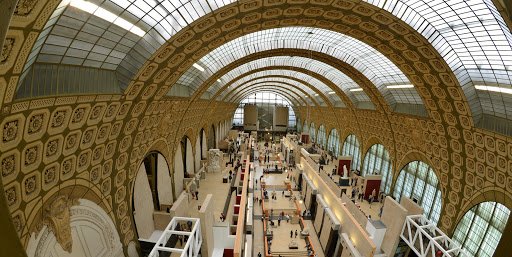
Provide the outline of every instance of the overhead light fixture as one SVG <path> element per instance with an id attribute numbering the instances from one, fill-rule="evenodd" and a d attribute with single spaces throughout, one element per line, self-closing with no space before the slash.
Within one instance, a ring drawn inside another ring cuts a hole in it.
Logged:
<path id="1" fill-rule="evenodd" d="M 390 85 L 386 87 L 389 89 L 401 89 L 410 88 L 414 88 L 414 85 L 410 84 L 404 84 L 402 85 Z"/>
<path id="2" fill-rule="evenodd" d="M 351 88 L 353 89 L 349 89 L 349 91 L 353 92 L 362 91 L 364 90 L 361 88 Z"/>
<path id="3" fill-rule="evenodd" d="M 193 66 L 194 67 L 202 72 L 206 71 L 205 70 L 204 68 L 196 63 L 194 63 Z"/>
<path id="4" fill-rule="evenodd" d="M 222 80 L 219 78 L 217 81 L 217 82 L 222 83 Z"/>
<path id="5" fill-rule="evenodd" d="M 132 23 L 128 21 L 97 5 L 88 1 L 78 0 L 68 0 L 69 5 L 76 8 L 86 12 L 94 15 L 98 17 L 116 25 L 141 37 L 142 37 L 147 33 Z"/>
<path id="6" fill-rule="evenodd" d="M 335 94 L 335 92 L 333 91 L 328 92 L 329 95 Z"/>
<path id="7" fill-rule="evenodd" d="M 477 85 L 475 85 L 475 88 L 478 90 L 486 91 L 497 92 L 508 94 L 512 94 L 512 88 L 505 88 L 493 86 Z"/>
<path id="8" fill-rule="evenodd" d="M 318 96 L 320 94 L 316 93 L 315 92 L 314 96 Z"/>

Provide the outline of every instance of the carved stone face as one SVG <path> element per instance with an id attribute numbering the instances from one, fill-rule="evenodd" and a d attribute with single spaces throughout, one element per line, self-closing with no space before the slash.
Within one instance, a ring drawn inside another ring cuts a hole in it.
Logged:
<path id="1" fill-rule="evenodd" d="M 50 203 L 46 210 L 46 218 L 52 230 L 55 235 L 57 241 L 65 251 L 71 253 L 72 249 L 72 240 L 70 224 L 70 216 L 69 205 L 67 196 L 58 196 L 54 201 Z"/>

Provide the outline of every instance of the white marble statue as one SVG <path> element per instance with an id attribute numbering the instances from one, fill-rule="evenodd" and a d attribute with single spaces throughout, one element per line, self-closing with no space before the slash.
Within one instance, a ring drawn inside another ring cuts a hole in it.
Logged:
<path id="1" fill-rule="evenodd" d="M 208 172 L 220 172 L 221 170 L 221 165 L 223 157 L 223 156 L 222 152 L 218 149 L 210 149 L 208 152 L 208 164 L 207 168 Z"/>

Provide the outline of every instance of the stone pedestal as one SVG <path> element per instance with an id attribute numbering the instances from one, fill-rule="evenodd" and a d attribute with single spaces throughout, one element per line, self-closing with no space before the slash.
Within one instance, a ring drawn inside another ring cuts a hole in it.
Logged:
<path id="1" fill-rule="evenodd" d="M 221 172 L 221 165 L 223 158 L 223 153 L 218 149 L 210 149 L 208 152 L 208 163 L 207 168 L 208 172 Z"/>

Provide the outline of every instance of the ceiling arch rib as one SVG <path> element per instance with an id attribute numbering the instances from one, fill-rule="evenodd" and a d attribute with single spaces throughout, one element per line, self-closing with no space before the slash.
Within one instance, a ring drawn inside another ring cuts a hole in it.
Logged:
<path id="1" fill-rule="evenodd" d="M 261 63 L 253 66 L 251 61 L 248 65 L 243 65 L 229 72 L 220 78 L 221 81 L 230 81 L 234 80 L 241 75 L 253 71 L 269 69 L 275 70 L 279 69 L 283 71 L 283 73 L 292 74 L 291 76 L 307 82 L 320 90 L 329 100 L 334 106 L 346 106 L 346 103 L 341 99 L 339 95 L 335 94 L 339 87 L 335 83 L 314 71 L 303 68 L 297 68 L 286 66 L 272 65 L 272 63 Z M 220 83 L 214 83 L 218 85 L 213 85 L 203 94 L 204 96 L 209 95 L 214 97 L 220 94 L 221 96 L 224 92 L 224 85 L 220 85 Z M 346 102 L 351 100 L 345 99 Z"/>
<path id="2" fill-rule="evenodd" d="M 134 76 L 150 56 L 174 35 L 200 18 L 230 3 L 217 1 L 197 0 L 174 2 L 169 0 L 155 1 L 135 0 L 131 1 L 119 0 L 94 1 L 94 8 L 79 8 L 70 6 L 69 2 L 78 2 L 82 0 L 65 0 L 56 8 L 40 34 L 23 69 L 23 73 L 18 85 L 22 85 L 24 76 L 35 62 L 66 64 L 115 70 L 123 88 Z M 344 12 L 357 15 L 352 9 L 360 6 L 374 11 L 380 8 L 389 13 L 379 13 L 383 19 L 396 18 L 409 25 L 424 37 L 445 59 L 460 83 L 469 102 L 475 123 L 485 114 L 511 119 L 512 115 L 512 99 L 503 89 L 510 89 L 512 74 L 512 34 L 492 0 L 455 1 L 401 0 L 384 1 L 380 0 L 352 3 Z M 494 93 L 484 86 L 475 91 L 475 84 L 494 85 L 499 91 Z M 39 90 L 41 96 L 54 92 L 50 90 Z M 110 14 L 101 16 L 105 11 Z M 308 42 L 298 42 L 303 45 Z"/>
<path id="3" fill-rule="evenodd" d="M 331 82 L 336 87 L 341 89 L 346 95 L 350 88 L 359 88 L 359 86 L 349 77 L 333 67 L 324 63 L 312 59 L 294 56 L 278 56 L 274 57 L 270 57 L 258 59 L 244 64 L 223 75 L 220 79 L 222 81 L 231 81 L 241 74 L 264 67 L 287 66 L 301 68 L 302 73 L 312 76 L 313 73 L 320 75 Z M 342 102 L 342 99 L 338 96 L 333 88 L 325 88 L 326 93 L 334 92 L 328 95 L 328 96 L 332 102 Z M 221 89 L 222 87 L 221 83 L 216 83 L 206 91 L 213 93 Z M 314 84 L 311 80 L 310 83 Z"/>
<path id="4" fill-rule="evenodd" d="M 317 89 L 309 84 L 301 80 L 289 76 L 285 76 L 284 73 L 277 70 L 271 70 L 264 69 L 256 71 L 241 75 L 236 80 L 230 81 L 226 89 L 230 91 L 230 90 L 235 89 L 244 83 L 256 80 L 262 78 L 261 82 L 266 78 L 272 77 L 277 81 L 286 82 L 292 85 L 296 88 L 302 90 L 306 95 L 313 96 L 308 99 L 314 100 L 319 106 L 325 106 L 327 101 L 320 97 L 314 97 Z M 211 98 L 213 99 L 213 95 Z"/>
<path id="5" fill-rule="evenodd" d="M 232 90 L 233 94 L 228 100 L 223 101 L 236 102 L 235 97 L 239 95 L 244 93 L 244 91 L 257 86 L 257 87 L 266 86 L 274 86 L 272 87 L 281 86 L 290 86 L 290 93 L 292 93 L 297 97 L 295 98 L 300 99 L 299 103 L 302 103 L 299 105 L 304 106 L 309 105 L 307 100 L 306 99 L 311 97 L 306 95 L 301 91 L 297 89 L 294 90 L 294 88 L 292 84 L 284 83 L 283 82 L 271 81 L 268 80 L 266 81 L 254 83 L 248 83 L 243 86 L 239 87 L 235 90 Z"/>
<path id="6" fill-rule="evenodd" d="M 301 94 L 304 95 L 303 91 L 300 90 L 296 88 L 292 85 L 271 83 L 271 85 L 260 84 L 258 85 L 253 85 L 246 87 L 237 94 L 232 96 L 229 100 L 230 102 L 234 102 L 235 103 L 239 101 L 238 97 L 242 94 L 243 94 L 249 90 L 253 89 L 257 86 L 258 87 L 264 86 L 267 87 L 271 87 L 289 92 L 290 95 L 295 95 L 297 99 L 300 99 L 302 102 L 307 103 L 306 99 L 311 98 L 306 96 L 302 98 Z M 315 100 L 313 99 L 312 102 L 316 105 L 314 106 L 318 106 Z M 297 103 L 301 102 L 298 100 Z M 304 105 L 308 105 L 310 104 L 306 104 Z"/>
<path id="7" fill-rule="evenodd" d="M 237 90 L 248 85 L 252 84 L 263 83 L 267 83 L 271 82 L 278 85 L 280 84 L 289 86 L 293 88 L 298 91 L 298 93 L 302 95 L 307 105 L 318 105 L 315 100 L 310 93 L 307 92 L 297 85 L 300 84 L 306 87 L 308 85 L 304 85 L 297 81 L 286 78 L 284 78 L 269 76 L 258 77 L 250 79 L 245 79 L 245 76 L 240 76 L 240 79 L 244 79 L 244 83 L 237 80 L 232 84 L 231 88 L 222 98 L 216 97 L 211 99 L 216 99 L 220 101 L 231 101 Z"/>
<path id="8" fill-rule="evenodd" d="M 252 88 L 242 94 L 238 96 L 235 103 L 239 103 L 245 98 L 249 95 L 252 94 L 262 92 L 274 92 L 280 95 L 281 95 L 291 103 L 291 107 L 294 108 L 298 107 L 299 100 L 294 96 L 290 94 L 290 92 L 283 89 L 276 88 L 271 86 L 263 86 L 259 88 Z"/>
<path id="9" fill-rule="evenodd" d="M 310 101 L 309 103 L 313 105 L 322 106 L 326 106 L 326 102 L 324 98 L 319 97 L 315 97 L 315 94 L 318 94 L 315 88 L 301 80 L 292 77 L 286 76 L 276 71 L 271 72 L 271 71 L 267 70 L 243 75 L 237 80 L 232 84 L 231 88 L 236 89 L 240 85 L 250 81 L 258 81 L 258 79 L 262 79 L 259 81 L 265 81 L 270 78 L 275 81 L 282 82 L 285 84 L 290 85 L 289 87 L 295 88 L 303 94 L 305 94 Z"/>
<path id="10" fill-rule="evenodd" d="M 330 65 L 336 68 L 354 80 L 363 89 L 364 94 L 368 93 L 368 95 L 377 109 L 381 108 L 387 111 L 391 111 L 392 106 L 388 106 L 385 100 L 375 86 L 361 73 L 356 69 L 348 64 L 329 55 L 323 53 L 308 51 L 300 49 L 287 49 L 277 49 L 260 52 L 247 56 L 225 67 L 214 75 L 210 77 L 207 81 L 200 86 L 200 90 L 196 92 L 193 98 L 197 98 L 207 90 L 211 84 L 218 83 L 220 82 L 219 78 L 223 75 L 236 67 L 248 62 L 262 58 L 276 56 L 287 56 L 314 57 L 314 59 Z M 303 71 L 320 80 L 331 87 L 331 88 L 343 101 L 343 102 L 348 104 L 348 108 L 353 109 L 352 103 L 342 90 L 338 86 L 333 84 L 330 80 L 325 79 L 325 77 L 301 68 L 286 66 L 280 66 L 281 69 L 285 69 L 297 71 Z M 225 89 L 232 85 L 232 81 L 228 81 L 222 88 Z M 416 113 L 405 112 L 405 113 L 416 115 Z M 420 105 L 423 110 L 425 110 L 424 105 Z"/>
<path id="11" fill-rule="evenodd" d="M 190 83 L 197 85 L 224 67 L 237 60 L 258 52 L 282 48 L 299 49 L 324 53 L 350 64 L 367 77 L 379 90 L 390 106 L 398 102 L 403 102 L 415 101 L 415 104 L 422 104 L 420 97 L 414 88 L 409 90 L 397 89 L 389 90 L 387 85 L 396 85 L 411 84 L 402 71 L 392 62 L 377 50 L 366 44 L 349 36 L 336 32 L 318 28 L 300 27 L 285 27 L 265 30 L 245 35 L 222 45 L 200 59 L 197 64 L 205 68 L 203 72 L 192 67 L 185 73 L 184 78 L 180 78 L 179 83 Z"/>
<path id="12" fill-rule="evenodd" d="M 279 67 L 267 67 L 255 70 L 249 71 L 245 73 L 238 76 L 237 79 L 229 82 L 230 83 L 227 89 L 230 89 L 230 87 L 235 88 L 240 84 L 252 79 L 260 77 L 268 77 L 285 78 L 296 82 L 295 85 L 302 87 L 302 89 L 309 88 L 309 94 L 320 103 L 320 106 L 333 106 L 334 103 L 328 98 L 324 92 L 328 92 L 329 90 L 327 86 L 309 75 L 298 72 L 282 69 Z M 342 105 L 343 103 L 339 102 L 336 104 Z M 308 82 L 309 81 L 316 84 L 314 85 Z M 320 84 L 323 87 L 319 87 Z M 211 98 L 216 97 L 212 96 Z"/>
<path id="13" fill-rule="evenodd" d="M 340 90 L 340 88 L 332 82 L 324 77 L 316 73 L 304 74 L 309 71 L 307 69 L 285 66 L 269 66 L 269 67 L 254 69 L 236 77 L 236 78 L 230 81 L 216 92 L 212 97 L 213 98 L 220 99 L 233 89 L 237 87 L 248 79 L 247 76 L 251 78 L 258 76 L 273 76 L 278 72 L 297 81 L 295 78 L 299 77 L 303 84 L 310 86 L 321 84 L 322 88 L 313 87 L 315 92 L 311 95 L 318 98 L 332 99 L 329 101 L 336 107 L 353 107 L 355 104 L 364 103 L 365 108 L 375 109 L 375 108 L 379 103 L 374 99 L 373 101 L 363 90 L 355 92 L 349 91 L 346 94 Z M 332 97 L 335 93 L 338 97 L 333 100 Z M 268 74 L 271 70 L 273 74 Z M 343 100 L 341 102 L 340 95 Z"/>

